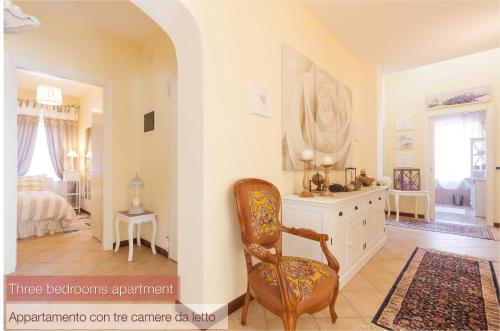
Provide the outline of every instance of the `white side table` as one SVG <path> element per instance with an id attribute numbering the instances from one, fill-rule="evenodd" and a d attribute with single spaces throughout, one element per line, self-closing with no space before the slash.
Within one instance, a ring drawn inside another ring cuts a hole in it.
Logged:
<path id="1" fill-rule="evenodd" d="M 146 211 L 141 214 L 131 214 L 127 211 L 121 211 L 116 214 L 115 226 L 116 242 L 114 251 L 118 252 L 120 245 L 120 227 L 119 225 L 120 221 L 128 223 L 128 235 L 129 247 L 128 262 L 131 262 L 133 257 L 133 235 L 134 225 L 137 224 L 137 245 L 141 246 L 141 223 L 151 222 L 152 227 L 151 250 L 153 254 L 156 254 L 155 244 L 157 225 L 156 220 L 156 216 L 154 213 Z"/>
<path id="2" fill-rule="evenodd" d="M 415 197 L 415 218 L 418 219 L 417 207 L 418 197 L 426 197 L 426 206 L 425 221 L 430 222 L 429 216 L 430 214 L 430 195 L 429 191 L 405 191 L 390 189 L 388 189 L 387 192 L 388 211 L 388 215 L 390 215 L 390 210 L 389 195 L 394 195 L 395 199 L 396 217 L 396 221 L 399 221 L 399 196 L 408 196 Z"/>

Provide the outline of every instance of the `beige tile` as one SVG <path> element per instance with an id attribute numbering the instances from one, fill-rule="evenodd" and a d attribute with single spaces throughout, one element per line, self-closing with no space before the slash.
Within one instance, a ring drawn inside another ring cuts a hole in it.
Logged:
<path id="1" fill-rule="evenodd" d="M 366 291 L 364 292 L 344 292 L 343 294 L 346 298 L 348 302 L 352 305 L 358 314 L 362 317 L 371 317 L 375 315 L 383 301 L 385 297 L 378 291 Z"/>
<path id="2" fill-rule="evenodd" d="M 315 319 L 313 318 L 303 318 L 303 316 L 300 316 L 297 322 L 296 329 L 297 330 L 318 330 L 318 326 Z M 284 330 L 283 324 L 281 319 L 271 319 L 267 321 L 269 330 Z"/>
<path id="3" fill-rule="evenodd" d="M 57 272 L 58 275 L 87 275 L 93 270 L 104 262 L 100 261 L 87 261 L 85 262 L 74 262 L 69 265 L 63 269 Z"/>
<path id="4" fill-rule="evenodd" d="M 39 264 L 33 268 L 29 270 L 29 274 L 31 275 L 46 276 L 50 275 L 54 275 L 59 271 L 63 269 L 69 265 L 71 263 L 65 262 L 57 263 L 48 263 L 44 262 Z"/>
<path id="5" fill-rule="evenodd" d="M 164 258 L 165 261 L 164 262 L 159 268 L 156 274 L 159 275 L 177 275 L 177 263 L 174 262 L 168 259 L 166 259 Z"/>
<path id="6" fill-rule="evenodd" d="M 152 261 L 154 262 L 132 262 L 128 263 L 122 271 L 123 275 L 156 275 L 158 271 L 159 268 L 163 262 L 164 261 L 160 262 Z"/>
<path id="7" fill-rule="evenodd" d="M 342 290 L 343 292 L 354 291 L 373 291 L 377 289 L 371 285 L 367 280 L 365 280 L 361 274 L 357 274 L 344 286 Z"/>
<path id="8" fill-rule="evenodd" d="M 320 330 L 364 330 L 368 328 L 368 324 L 361 318 L 341 318 L 339 317 L 333 325 L 331 319 L 327 318 L 316 318 L 316 321 Z"/>
<path id="9" fill-rule="evenodd" d="M 267 321 L 263 318 L 259 318 L 261 319 L 247 319 L 246 324 L 247 325 L 242 326 L 240 320 L 230 319 L 228 324 L 229 330 L 268 330 Z"/>
<path id="10" fill-rule="evenodd" d="M 89 275 L 121 275 L 123 274 L 123 270 L 126 268 L 126 264 L 122 262 L 103 262 L 89 273 Z"/>
<path id="11" fill-rule="evenodd" d="M 21 256 L 21 260 L 25 262 L 54 262 L 58 261 L 58 257 L 62 255 L 64 253 L 57 251 L 53 251 L 44 250 L 40 251 L 35 251 L 30 253 L 22 254 Z"/>
<path id="12" fill-rule="evenodd" d="M 398 277 L 398 273 L 363 273 L 362 276 L 368 283 L 381 293 L 385 295 L 392 287 Z"/>
<path id="13" fill-rule="evenodd" d="M 39 265 L 39 262 L 20 262 L 22 263 L 18 263 L 15 270 L 17 271 L 11 275 L 29 275 L 31 270 L 36 266 Z"/>

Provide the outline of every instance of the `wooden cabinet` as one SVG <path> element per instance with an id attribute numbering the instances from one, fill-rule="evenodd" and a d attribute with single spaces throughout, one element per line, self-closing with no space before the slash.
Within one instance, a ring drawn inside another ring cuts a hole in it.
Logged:
<path id="1" fill-rule="evenodd" d="M 333 198 L 320 197 L 308 198 L 301 198 L 296 195 L 284 196 L 282 218 L 284 226 L 300 228 L 308 228 L 320 233 L 325 233 L 330 236 L 329 247 L 340 263 L 340 283 L 342 287 L 367 263 L 386 242 L 384 227 L 385 223 L 384 203 L 385 187 L 369 187 L 357 192 L 343 193 L 336 193 Z M 327 263 L 318 243 L 298 237 L 284 234 L 283 241 L 284 255 L 304 257 Z"/>

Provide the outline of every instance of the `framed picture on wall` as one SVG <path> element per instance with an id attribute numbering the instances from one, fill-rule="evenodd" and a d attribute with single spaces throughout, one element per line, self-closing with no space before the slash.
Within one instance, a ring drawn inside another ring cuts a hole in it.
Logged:
<path id="1" fill-rule="evenodd" d="M 396 148 L 399 149 L 409 149 L 413 148 L 414 141 L 413 140 L 413 136 L 409 134 L 400 134 L 396 135 Z"/>

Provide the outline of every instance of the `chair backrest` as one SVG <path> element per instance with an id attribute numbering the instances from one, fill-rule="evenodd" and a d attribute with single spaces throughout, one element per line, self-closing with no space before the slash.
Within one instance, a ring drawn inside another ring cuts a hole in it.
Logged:
<path id="1" fill-rule="evenodd" d="M 242 241 L 246 244 L 256 243 L 267 248 L 275 247 L 277 254 L 281 255 L 281 232 L 276 223 L 282 222 L 280 218 L 281 206 L 281 198 L 278 189 L 272 184 L 264 180 L 251 178 L 238 180 L 234 185 L 234 192 L 239 218 Z"/>

